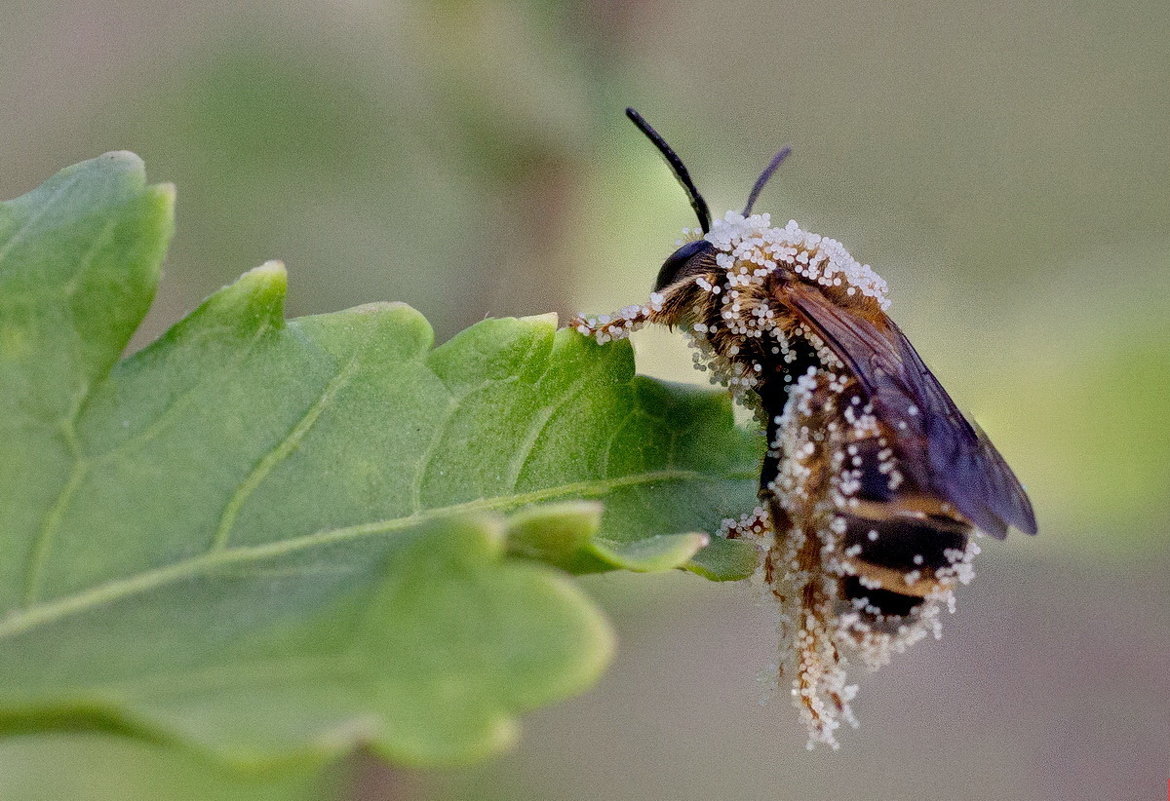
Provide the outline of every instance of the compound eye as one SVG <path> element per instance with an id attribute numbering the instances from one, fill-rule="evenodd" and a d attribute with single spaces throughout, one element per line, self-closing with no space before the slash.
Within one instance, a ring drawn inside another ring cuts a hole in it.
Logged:
<path id="1" fill-rule="evenodd" d="M 665 260 L 659 273 L 653 290 L 657 292 L 694 272 L 706 272 L 709 268 L 714 246 L 704 238 L 684 244 Z"/>

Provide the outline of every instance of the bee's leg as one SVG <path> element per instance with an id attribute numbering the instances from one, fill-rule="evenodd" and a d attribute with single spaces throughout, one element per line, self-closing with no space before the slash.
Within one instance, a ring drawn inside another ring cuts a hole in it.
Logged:
<path id="1" fill-rule="evenodd" d="M 629 305 L 612 314 L 593 316 L 580 315 L 569 322 L 568 327 L 573 328 L 583 335 L 593 337 L 600 344 L 628 337 L 630 333 L 639 330 L 649 323 L 658 322 L 663 308 L 664 297 L 658 293 L 652 293 L 648 301 L 641 305 Z"/>

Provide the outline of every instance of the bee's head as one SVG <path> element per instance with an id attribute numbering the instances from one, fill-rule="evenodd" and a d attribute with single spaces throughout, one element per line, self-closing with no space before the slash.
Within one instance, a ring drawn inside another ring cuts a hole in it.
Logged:
<path id="1" fill-rule="evenodd" d="M 715 264 L 715 246 L 705 239 L 699 239 L 684 244 L 671 254 L 664 262 L 658 274 L 653 291 L 658 292 L 684 278 L 709 272 Z"/>
<path id="2" fill-rule="evenodd" d="M 656 292 L 684 278 L 708 272 L 714 267 L 715 246 L 704 238 L 684 244 L 667 258 L 660 269 L 654 288 Z M 626 108 L 626 115 L 652 142 L 666 159 L 674 174 L 687 193 L 692 207 L 697 215 L 703 235 L 709 233 L 711 226 L 710 212 L 706 202 L 697 189 L 681 159 L 657 132 L 633 108 Z M 760 192 L 783 160 L 787 157 L 791 149 L 786 147 L 776 154 L 757 180 L 749 196 L 743 215 L 748 216 Z"/>

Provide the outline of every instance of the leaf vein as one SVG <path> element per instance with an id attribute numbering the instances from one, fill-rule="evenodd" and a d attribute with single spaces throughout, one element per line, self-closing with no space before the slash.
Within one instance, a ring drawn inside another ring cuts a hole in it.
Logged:
<path id="1" fill-rule="evenodd" d="M 76 458 L 71 468 L 69 476 L 49 511 L 45 515 L 41 527 L 33 543 L 30 558 L 26 568 L 22 606 L 26 608 L 31 607 L 39 596 L 46 565 L 65 511 L 88 471 L 88 462 Z"/>
<path id="2" fill-rule="evenodd" d="M 639 412 L 635 409 L 631 408 L 626 411 L 621 421 L 613 427 L 607 442 L 602 452 L 601 476 L 608 475 L 612 451 L 618 436 L 622 430 L 634 417 Z"/>
<path id="3" fill-rule="evenodd" d="M 239 513 L 246 502 L 276 467 L 295 450 L 336 395 L 349 383 L 357 369 L 369 340 L 360 347 L 356 348 L 348 361 L 325 386 L 314 402 L 281 440 L 259 460 L 248 475 L 240 482 L 232 496 L 226 503 L 209 550 L 213 552 L 223 550 L 227 547 Z"/>
<path id="4" fill-rule="evenodd" d="M 65 596 L 11 613 L 0 619 L 0 638 L 11 637 L 40 626 L 207 572 L 233 564 L 255 562 L 362 537 L 387 534 L 460 513 L 509 510 L 535 503 L 579 497 L 601 497 L 617 488 L 673 481 L 709 481 L 712 476 L 689 470 L 663 470 L 604 479 L 593 479 L 556 485 L 520 494 L 489 497 L 430 509 L 406 516 L 323 530 L 293 538 L 251 546 L 236 546 L 210 551 L 128 577 L 111 580 L 70 596 Z"/>
<path id="5" fill-rule="evenodd" d="M 546 405 L 540 414 L 535 415 L 521 444 L 509 465 L 507 484 L 514 492 L 518 485 L 521 475 L 528 466 L 537 442 L 547 429 L 555 415 L 579 396 L 587 381 L 596 372 L 598 364 L 595 362 L 574 381 L 565 391 L 564 396 L 555 403 Z"/>
<path id="6" fill-rule="evenodd" d="M 422 453 L 412 484 L 411 493 L 412 503 L 411 514 L 418 514 L 422 509 L 422 490 L 428 473 L 433 464 L 436 450 L 462 401 L 462 397 L 455 396 L 439 375 L 432 370 L 444 387 L 448 394 L 448 404 L 443 417 L 434 427 L 434 432 L 430 441 Z"/>
<path id="7" fill-rule="evenodd" d="M 82 381 L 68 412 L 58 425 L 73 458 L 69 476 L 54 502 L 45 515 L 32 547 L 25 573 L 22 605 L 26 607 L 34 604 L 40 592 L 43 576 L 65 511 L 89 469 L 89 464 L 82 458 L 77 436 L 77 422 L 94 386 L 87 381 Z M 91 265 L 100 247 L 106 242 L 115 226 L 112 219 L 104 225 L 77 263 L 72 276 L 60 292 L 66 299 L 75 293 L 78 279 Z M 53 198 L 0 250 L 0 266 L 11 244 L 30 224 L 43 217 L 49 208 L 72 183 L 71 182 L 54 194 Z"/>
<path id="8" fill-rule="evenodd" d="M 145 447 L 161 434 L 167 422 L 176 414 L 186 409 L 201 389 L 209 383 L 222 381 L 224 376 L 234 371 L 247 360 L 258 344 L 275 327 L 267 321 L 258 327 L 246 344 L 240 348 L 230 361 L 224 364 L 223 369 L 217 372 L 209 372 L 204 379 L 194 382 L 172 399 L 167 406 L 160 411 L 150 423 L 137 432 L 103 450 L 96 450 L 86 454 L 95 461 L 114 459 L 122 452 L 134 447 Z"/>

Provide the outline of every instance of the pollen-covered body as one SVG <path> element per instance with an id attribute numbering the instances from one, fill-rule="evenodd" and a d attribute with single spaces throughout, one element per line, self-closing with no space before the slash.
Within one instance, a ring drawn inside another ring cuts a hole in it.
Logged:
<path id="1" fill-rule="evenodd" d="M 758 415 L 766 432 L 768 448 L 761 471 L 758 509 L 724 533 L 756 540 L 762 552 L 760 576 L 780 605 L 782 672 L 792 678 L 794 696 L 814 740 L 836 745 L 834 731 L 842 720 L 853 721 L 848 702 L 856 690 L 845 681 L 845 664 L 852 654 L 873 668 L 936 627 L 940 608 L 953 605 L 952 587 L 971 578 L 970 560 L 977 549 L 969 536 L 979 528 L 1000 537 L 1009 523 L 1035 530 L 1026 498 L 994 449 L 960 415 L 887 314 L 886 283 L 870 268 L 855 261 L 837 241 L 802 231 L 795 223 L 773 228 L 767 215 L 744 216 L 728 212 L 687 255 L 645 306 L 629 307 L 613 318 L 575 320 L 571 325 L 602 342 L 625 336 L 650 321 L 680 328 L 696 350 L 695 363 Z M 939 468 L 953 462 L 955 476 Z"/>

